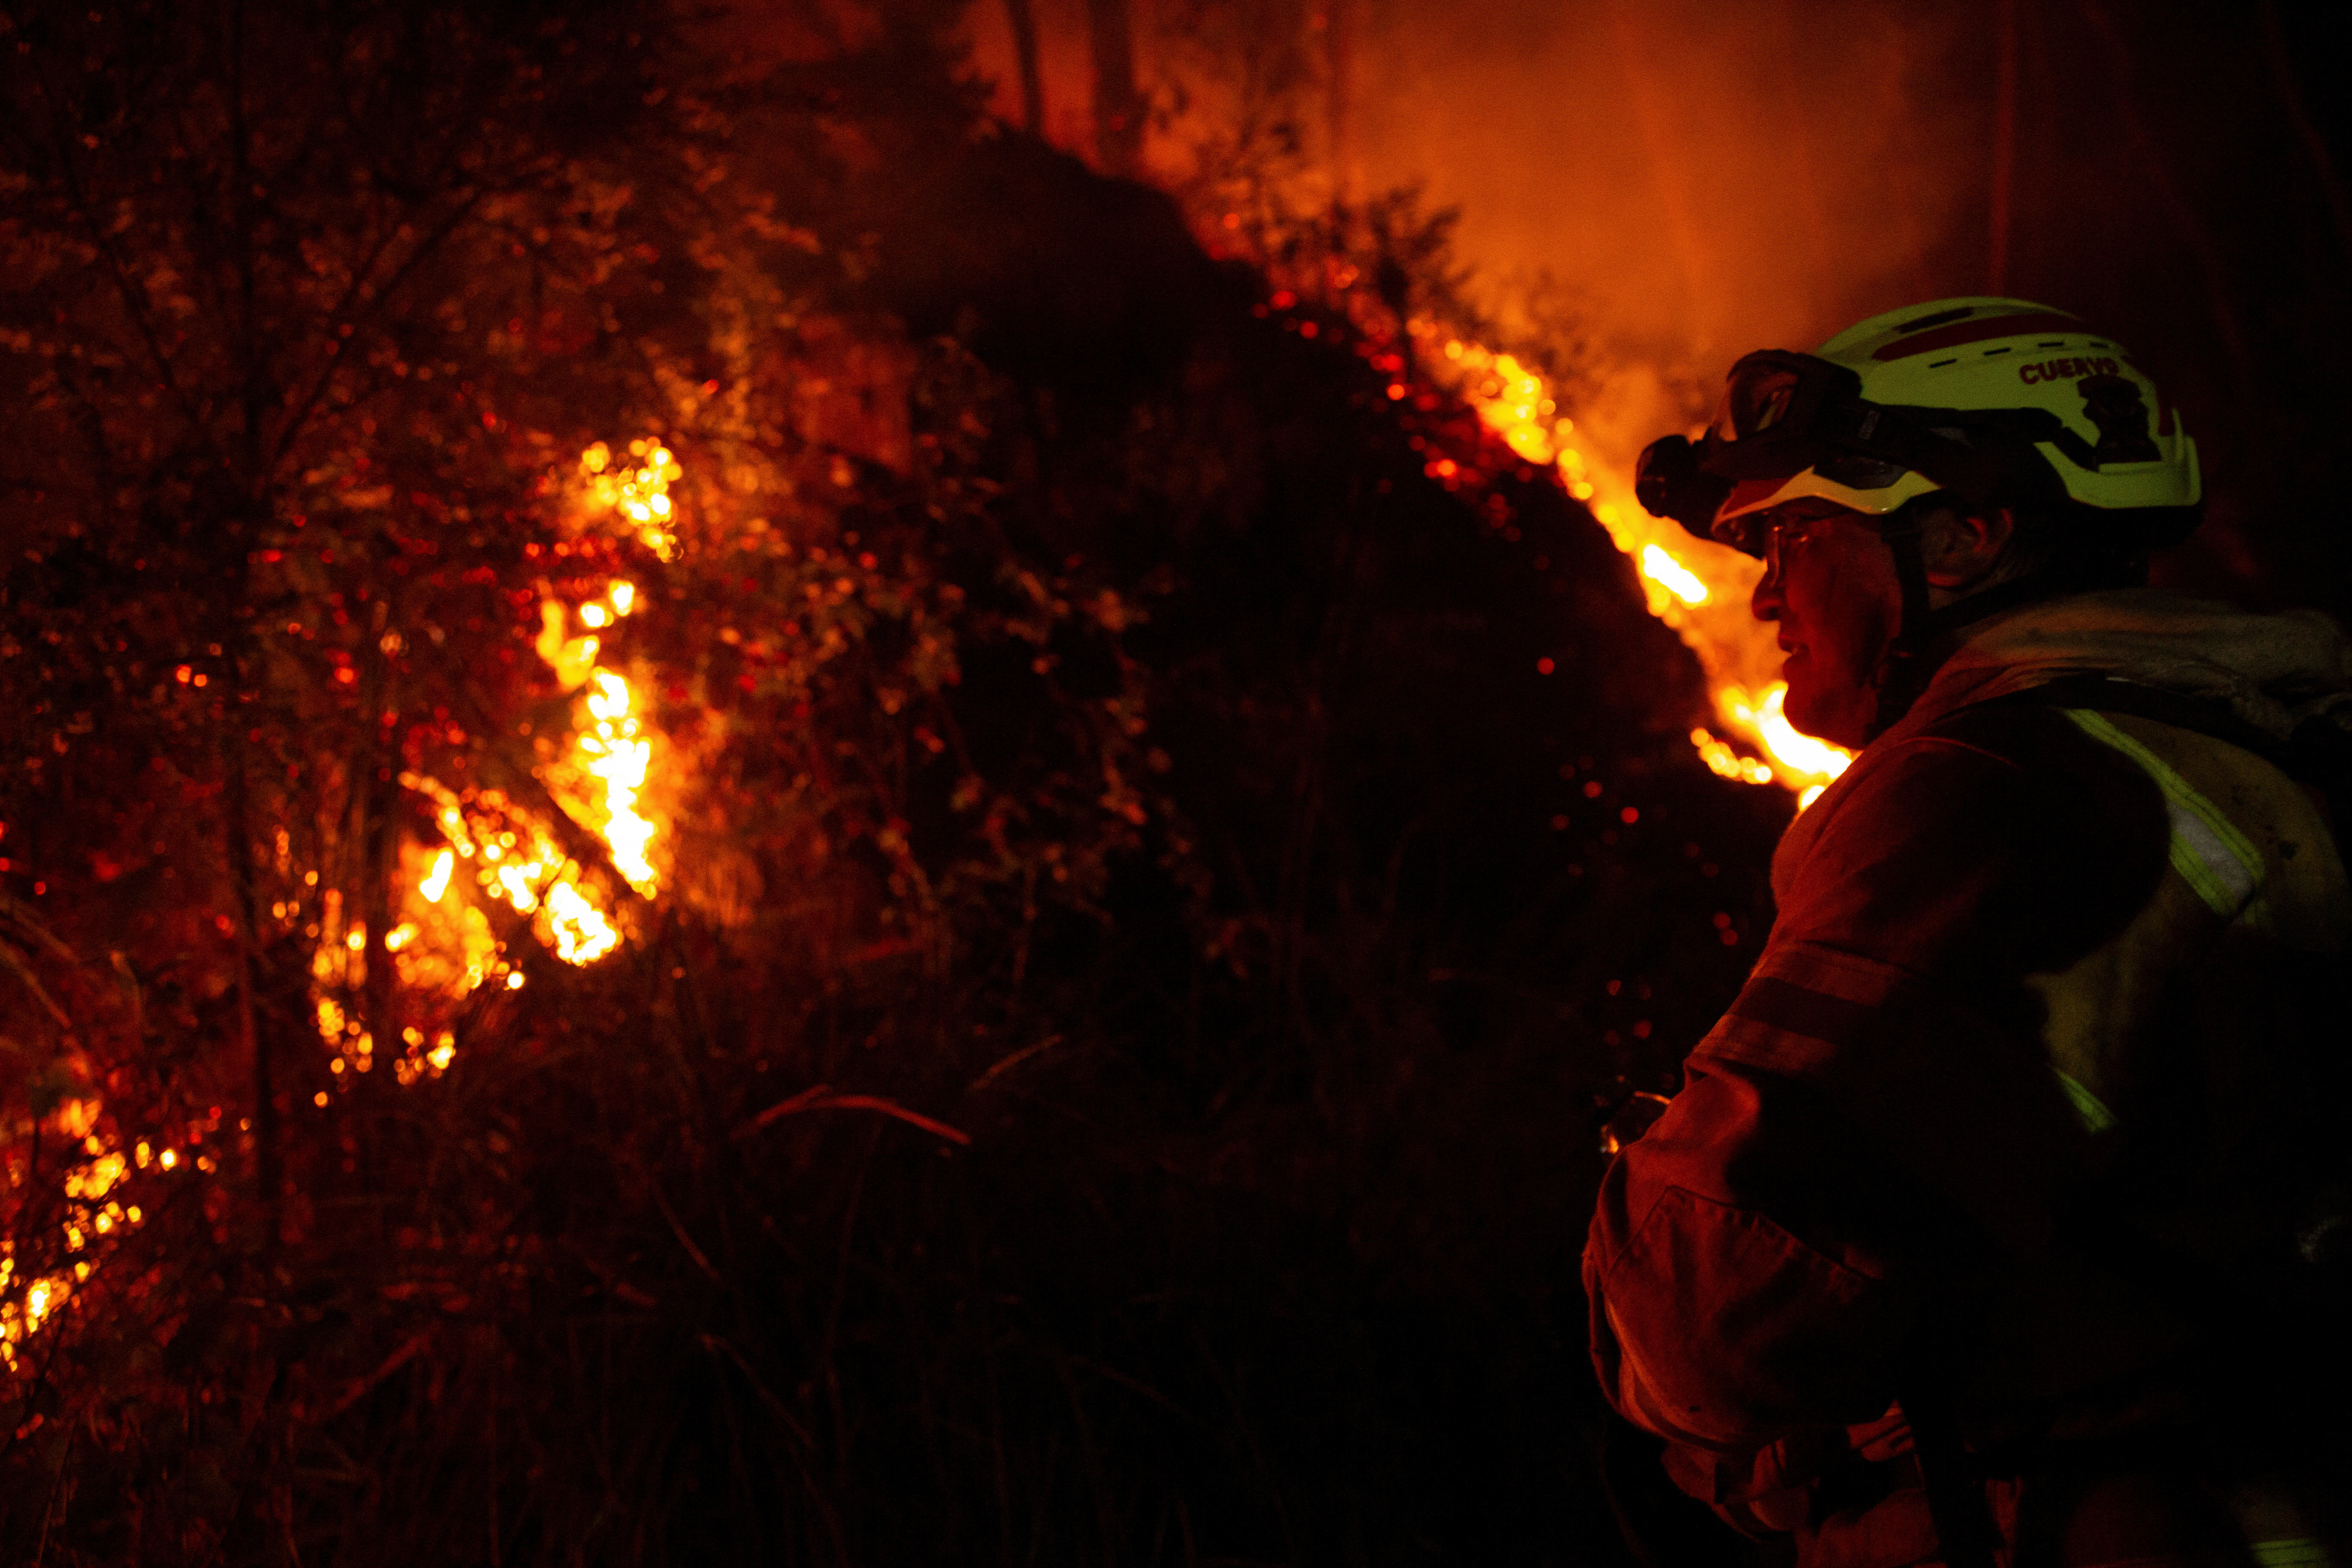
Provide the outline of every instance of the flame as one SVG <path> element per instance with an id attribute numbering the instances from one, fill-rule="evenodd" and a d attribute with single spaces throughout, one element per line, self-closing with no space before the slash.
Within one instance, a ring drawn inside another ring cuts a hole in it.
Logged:
<path id="1" fill-rule="evenodd" d="M 1797 731 L 1782 713 L 1788 689 L 1784 682 L 1772 684 L 1759 698 L 1735 684 L 1718 689 L 1715 696 L 1727 721 L 1759 735 L 1772 754 L 1791 769 L 1818 779 L 1823 784 L 1843 773 L 1852 760 L 1852 752 Z"/>
<path id="2" fill-rule="evenodd" d="M 26 1289 L 23 1310 L 24 1328 L 26 1333 L 37 1331 L 43 1320 L 66 1292 L 60 1282 L 47 1279 L 35 1280 Z"/>
<path id="3" fill-rule="evenodd" d="M 635 891 L 650 899 L 657 890 L 658 876 L 646 853 L 657 830 L 639 807 L 651 769 L 654 748 L 634 712 L 634 695 L 625 676 L 594 663 L 601 645 L 595 637 L 566 637 L 566 611 L 552 599 L 544 605 L 539 649 L 567 689 L 583 686 L 592 728 L 575 737 L 573 763 L 601 794 L 583 804 L 603 819 L 600 828 L 615 865 Z M 610 508 L 641 526 L 636 536 L 666 562 L 675 558 L 676 541 L 666 526 L 676 515 L 667 488 L 684 472 L 674 453 L 657 439 L 631 441 L 628 452 L 643 465 L 611 473 L 614 455 L 608 444 L 598 442 L 583 452 L 580 469 L 590 479 L 587 500 L 593 507 Z M 638 590 L 631 582 L 617 580 L 577 612 L 582 624 L 593 629 L 614 625 L 635 610 Z"/>
<path id="4" fill-rule="evenodd" d="M 90 1163 L 68 1175 L 64 1187 L 68 1197 L 100 1198 L 124 1178 L 130 1163 L 120 1152 L 109 1152 L 94 1159 Z"/>
<path id="5" fill-rule="evenodd" d="M 455 790 L 413 771 L 400 774 L 402 785 L 433 800 L 442 845 L 404 847 L 404 879 L 415 889 L 383 942 L 412 1005 L 429 1012 L 491 984 L 520 989 L 525 979 L 499 940 L 482 904 L 499 901 L 530 920 L 537 938 L 563 963 L 592 964 L 621 945 L 623 931 L 550 825 L 497 789 Z M 541 603 L 536 648 L 563 690 L 581 690 L 586 721 L 541 775 L 559 807 L 601 834 L 615 867 L 636 892 L 651 898 L 660 880 L 648 853 L 659 831 L 641 805 L 655 756 L 625 676 L 598 664 L 604 644 L 594 632 L 614 626 L 639 605 L 636 584 L 617 579 L 576 611 L 552 596 Z M 339 1000 L 364 983 L 369 944 L 364 926 L 343 921 L 341 894 L 322 889 L 314 974 L 321 985 L 315 1003 L 333 1073 L 372 1070 L 375 1043 Z M 670 559 L 676 543 L 667 526 L 676 514 L 667 488 L 684 470 L 667 446 L 650 438 L 629 444 L 630 462 L 617 466 L 612 447 L 598 442 L 581 455 L 591 503 L 618 511 L 661 559 Z M 445 1071 L 456 1054 L 455 1035 L 443 1029 L 429 1050 L 422 1026 L 404 1026 L 394 1072 L 403 1085 Z M 451 899 L 460 863 L 471 863 L 476 894 Z"/>
<path id="6" fill-rule="evenodd" d="M 413 1013 L 445 1009 L 485 984 L 518 990 L 527 982 L 482 907 L 494 899 L 529 919 L 537 937 L 564 963 L 591 964 L 619 947 L 624 932 L 551 826 L 494 788 L 455 791 L 419 773 L 402 773 L 402 785 L 432 800 L 442 843 L 401 847 L 401 898 L 374 952 L 368 925 L 350 918 L 346 892 L 305 871 L 299 898 L 272 904 L 271 916 L 312 939 L 313 1021 L 335 1080 L 372 1071 L 382 1055 L 404 1087 L 448 1071 L 458 1051 L 455 1030 L 410 1021 L 391 1044 L 392 1020 L 369 1020 L 385 1034 L 385 1049 L 352 1006 L 373 963 L 391 962 L 403 988 L 397 1006 Z M 625 677 L 597 663 L 604 646 L 593 632 L 613 627 L 639 606 L 637 585 L 616 580 L 577 613 L 584 635 L 573 635 L 570 611 L 553 600 L 542 605 L 539 649 L 564 690 L 582 690 L 587 723 L 562 748 L 542 779 L 559 807 L 594 826 L 610 849 L 613 864 L 637 891 L 651 898 L 659 883 L 649 852 L 659 832 L 642 804 L 656 753 Z M 46 1119 L 87 1157 L 63 1167 L 58 1238 L 72 1265 L 29 1279 L 17 1256 L 23 1237 L 0 1237 L 0 1370 L 17 1371 L 22 1350 L 104 1265 L 114 1238 L 144 1222 L 146 1206 L 128 1200 L 142 1185 L 216 1172 L 215 1157 L 142 1137 L 125 1153 L 112 1140 L 97 1097 L 65 1097 Z M 675 508 L 667 488 L 683 471 L 667 447 L 651 440 L 631 443 L 632 465 L 613 473 L 613 453 L 601 443 L 583 455 L 582 468 L 595 479 L 593 494 L 635 525 L 636 537 L 664 561 L 675 554 Z M 184 1130 L 192 1144 L 219 1127 L 216 1107 L 208 1120 Z M 461 863 L 473 867 L 475 894 L 465 894 L 457 874 Z M 287 834 L 279 833 L 279 871 L 289 874 Z M 178 679 L 200 687 L 207 678 L 182 668 Z M 320 1089 L 312 1102 L 324 1109 L 333 1097 Z"/>
<path id="7" fill-rule="evenodd" d="M 89 1097 L 65 1100 L 45 1120 L 79 1147 L 64 1166 L 58 1184 L 64 1201 L 55 1234 L 66 1253 L 77 1255 L 68 1268 L 30 1276 L 20 1266 L 20 1247 L 29 1237 L 0 1237 L 0 1371 L 17 1372 L 22 1350 L 108 1262 L 112 1239 L 145 1222 L 145 1208 L 132 1198 L 146 1184 L 161 1181 L 181 1163 L 178 1152 L 140 1138 L 126 1153 L 113 1130 L 104 1124 L 101 1101 Z M 214 1108 L 211 1116 L 185 1128 L 193 1140 L 218 1128 L 219 1109 Z M 194 1163 L 206 1173 L 215 1168 L 207 1156 Z"/>
<path id="8" fill-rule="evenodd" d="M 431 1049 L 425 1047 L 425 1036 L 421 1029 L 412 1026 L 402 1031 L 405 1050 L 393 1064 L 397 1080 L 404 1088 L 429 1077 L 436 1077 L 447 1070 L 456 1054 L 455 1036 L 450 1030 L 440 1030 Z"/>
<path id="9" fill-rule="evenodd" d="M 1742 753 L 1702 727 L 1691 731 L 1692 742 L 1707 766 L 1721 776 L 1755 784 L 1768 784 L 1776 782 L 1770 764 Z"/>
<path id="10" fill-rule="evenodd" d="M 579 736 L 577 745 L 587 760 L 586 771 L 604 784 L 606 821 L 602 830 L 619 870 L 641 894 L 650 897 L 656 888 L 656 873 L 644 854 L 656 831 L 654 824 L 636 812 L 637 797 L 646 784 L 651 758 L 651 742 L 640 736 L 638 721 L 631 714 L 631 693 L 624 677 L 600 668 L 593 674 L 587 705 L 595 724 L 594 732 Z"/>
<path id="11" fill-rule="evenodd" d="M 534 647 L 541 658 L 555 670 L 560 687 L 568 690 L 583 686 L 593 669 L 601 641 L 593 636 L 568 637 L 566 613 L 562 605 L 551 598 L 541 605 L 542 628 Z"/>
<path id="12" fill-rule="evenodd" d="M 388 935 L 385 946 L 401 961 L 401 978 L 412 989 L 458 997 L 492 980 L 519 987 L 522 974 L 500 957 L 501 949 L 481 910 L 467 900 L 445 909 L 459 860 L 478 862 L 474 883 L 486 895 L 534 920 L 534 929 L 561 961 L 579 966 L 593 963 L 618 947 L 622 932 L 581 879 L 583 868 L 559 846 L 553 834 L 498 789 L 457 793 L 426 775 L 404 772 L 403 785 L 432 798 L 438 808 L 436 820 L 446 841 L 415 883 L 416 912 Z M 651 741 L 640 734 L 625 678 L 593 665 L 582 678 L 594 730 L 574 737 L 572 762 L 602 787 L 593 802 L 568 802 L 561 778 L 549 781 L 560 805 L 602 807 L 604 834 L 615 865 L 636 889 L 650 896 L 657 878 L 646 855 L 656 827 L 636 806 L 651 763 Z M 576 653 L 572 640 L 562 637 L 564 611 L 551 602 L 543 607 L 542 651 L 562 680 Z M 421 1054 L 421 1035 L 404 1059 L 430 1065 L 435 1053 Z"/>
<path id="13" fill-rule="evenodd" d="M 551 927 L 556 938 L 558 956 L 566 963 L 586 965 L 619 945 L 619 933 L 603 913 L 591 905 L 572 884 L 558 881 L 550 887 L 547 901 Z M 509 986 L 519 984 L 521 977 L 519 972 L 509 977 Z"/>
<path id="14" fill-rule="evenodd" d="M 1782 714 L 1786 683 L 1773 679 L 1751 688 L 1738 674 L 1777 659 L 1772 635 L 1744 608 L 1761 567 L 1747 556 L 1689 536 L 1676 522 L 1651 518 L 1634 499 L 1629 478 L 1594 461 L 1579 444 L 1574 422 L 1559 409 L 1543 375 L 1512 357 L 1456 338 L 1442 343 L 1442 355 L 1426 356 L 1469 402 L 1484 424 L 1524 460 L 1555 467 L 1570 494 L 1588 505 L 1620 550 L 1634 559 L 1649 611 L 1676 631 L 1701 660 L 1720 723 L 1751 752 L 1701 728 L 1691 732 L 1701 760 L 1718 774 L 1753 784 L 1778 783 L 1797 794 L 1801 810 L 1845 769 L 1852 753 L 1796 731 Z M 1435 324 L 1416 319 L 1407 326 L 1418 337 L 1435 338 Z"/>
<path id="15" fill-rule="evenodd" d="M 1659 545 L 1648 543 L 1642 548 L 1639 558 L 1640 568 L 1644 576 L 1663 586 L 1687 604 L 1696 605 L 1707 602 L 1710 595 L 1708 588 L 1702 580 Z"/>

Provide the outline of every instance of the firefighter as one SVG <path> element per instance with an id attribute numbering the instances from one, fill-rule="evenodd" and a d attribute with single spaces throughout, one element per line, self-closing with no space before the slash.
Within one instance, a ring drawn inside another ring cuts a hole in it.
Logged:
<path id="1" fill-rule="evenodd" d="M 2068 313 L 2016 300 L 1966 297 L 1869 318 L 1808 354 L 1766 351 L 1739 360 L 1706 433 L 1654 443 L 1639 474 L 1643 503 L 1765 563 L 1752 609 L 1779 631 L 1791 721 L 1860 754 L 1785 834 L 1772 866 L 1778 922 L 1733 1007 L 1691 1053 L 1673 1104 L 1608 1170 L 1584 1258 L 1596 1370 L 1617 1411 L 1657 1437 L 1676 1484 L 1804 1568 L 2348 1563 L 2330 1508 L 2350 1493 L 2331 1427 L 2344 1209 L 2345 1001 L 2352 900 L 2330 822 L 2352 731 L 2352 643 L 2323 615 L 2257 616 L 2147 588 L 2146 556 L 2195 527 L 2202 492 L 2195 443 L 2125 348 Z"/>

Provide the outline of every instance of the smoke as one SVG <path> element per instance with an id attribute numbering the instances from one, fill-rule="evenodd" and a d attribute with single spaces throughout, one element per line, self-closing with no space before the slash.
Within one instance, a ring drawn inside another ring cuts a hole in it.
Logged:
<path id="1" fill-rule="evenodd" d="M 2340 285 L 2352 244 L 2343 166 L 2347 127 L 2326 89 L 2339 50 L 2325 22 L 2280 7 L 2113 6 L 2105 0 L 2006 0 L 1968 7 L 1891 0 L 973 0 L 961 13 L 974 75 L 995 84 L 995 113 L 1024 121 L 1013 15 L 1034 19 L 1045 135 L 1099 159 L 1089 22 L 1104 9 L 1124 12 L 1150 123 L 1141 162 L 1150 178 L 1197 191 L 1202 146 L 1220 133 L 1244 148 L 1288 147 L 1328 193 L 1360 197 L 1418 186 L 1427 208 L 1456 208 L 1455 258 L 1474 270 L 1471 299 L 1555 375 L 1599 462 L 1622 468 L 1647 437 L 1693 420 L 1732 359 L 1755 347 L 1806 348 L 1865 315 L 1946 295 L 2002 292 L 2078 310 L 2130 346 L 2198 435 L 2209 486 L 2207 529 L 2166 571 L 2262 597 L 2351 580 L 2344 535 L 2301 521 L 2340 510 L 2333 435 L 2352 414 L 2352 309 Z"/>
<path id="2" fill-rule="evenodd" d="M 1572 319 L 1600 376 L 1580 411 L 1605 448 L 1640 445 L 1631 426 L 1686 422 L 1696 392 L 1748 348 L 1811 346 L 1852 319 L 1936 293 L 1979 290 L 1986 279 L 1933 266 L 1965 220 L 1981 221 L 1992 58 L 1953 14 L 1843 0 L 1590 0 L 1457 5 L 1440 0 L 1318 0 L 1270 9 L 1299 12 L 1291 60 L 1225 59 L 1223 87 L 1200 79 L 1215 45 L 1264 45 L 1285 30 L 1250 0 L 1135 0 L 1139 74 L 1167 127 L 1188 107 L 1232 100 L 1232 81 L 1290 79 L 1299 100 L 1287 107 L 1307 153 L 1357 195 L 1417 186 L 1429 208 L 1457 208 L 1456 258 L 1474 270 L 1473 298 L 1504 323 L 1527 327 L 1530 305 Z M 975 0 L 965 19 L 976 72 L 996 83 L 997 112 L 1013 124 L 1024 117 L 1011 17 L 1024 8 L 1035 17 L 1046 136 L 1066 145 L 1088 145 L 1087 0 Z M 1185 158 L 1181 123 L 1149 152 L 1163 175 Z M 1988 79 L 1957 90 L 1956 60 Z"/>
<path id="3" fill-rule="evenodd" d="M 1881 5 L 1760 0 L 1592 0 L 1455 11 L 1424 0 L 1371 0 L 1360 67 L 1357 157 L 1369 187 L 1419 184 L 1434 202 L 1460 206 L 1460 250 L 1498 292 L 1520 291 L 1542 274 L 1589 304 L 1612 340 L 1666 364 L 1702 363 L 1710 374 L 1750 347 L 1810 347 L 1851 317 L 1920 296 L 1936 286 L 1927 264 L 1975 193 L 1983 121 L 1952 123 L 1954 107 L 1980 99 L 1948 90 L 1955 22 Z"/>

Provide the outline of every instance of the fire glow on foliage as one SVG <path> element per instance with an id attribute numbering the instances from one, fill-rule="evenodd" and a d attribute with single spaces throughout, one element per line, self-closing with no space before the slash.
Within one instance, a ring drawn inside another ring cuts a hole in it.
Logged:
<path id="1" fill-rule="evenodd" d="M 674 506 L 667 492 L 670 482 L 682 477 L 682 468 L 669 450 L 657 441 L 642 439 L 630 443 L 629 456 L 637 465 L 614 468 L 614 454 L 606 443 L 597 442 L 582 454 L 581 469 L 588 480 L 592 503 L 614 510 L 638 526 L 638 539 L 666 563 L 675 558 L 676 541 L 670 528 Z"/>
<path id="2" fill-rule="evenodd" d="M 483 895 L 532 919 L 535 935 L 563 963 L 585 966 L 618 948 L 623 932 L 553 834 L 497 789 L 455 792 L 423 775 L 403 774 L 403 784 L 435 800 L 445 846 L 417 858 L 426 866 L 413 886 L 424 923 L 404 923 L 406 942 L 385 943 L 398 956 L 420 935 L 428 936 L 415 963 L 403 965 L 404 984 L 460 996 L 488 981 L 520 988 L 524 976 L 500 959 L 486 917 L 468 899 L 450 897 L 462 862 Z M 653 742 L 643 731 L 626 677 L 598 663 L 604 633 L 637 607 L 636 585 L 615 580 L 575 610 L 551 596 L 541 601 L 536 649 L 563 689 L 581 689 L 588 721 L 542 777 L 560 807 L 602 835 L 614 867 L 639 895 L 653 897 L 659 880 L 647 853 L 658 829 L 639 807 L 652 763 Z M 600 441 L 583 452 L 580 466 L 590 508 L 620 511 L 642 542 L 666 561 L 676 552 L 668 484 L 683 473 L 674 456 L 657 441 L 639 440 L 629 448 L 641 466 L 614 470 L 611 447 Z M 421 1057 L 421 1071 L 438 1072 L 450 1059 L 446 1038 Z"/>
<path id="3" fill-rule="evenodd" d="M 1453 338 L 1424 362 L 1441 365 L 1486 423 L 1522 460 L 1556 468 L 1569 493 L 1588 505 L 1618 548 L 1636 561 L 1650 612 L 1674 628 L 1702 660 L 1719 721 L 1748 751 L 1701 728 L 1692 731 L 1692 742 L 1707 767 L 1724 776 L 1759 785 L 1777 782 L 1798 793 L 1800 806 L 1808 805 L 1849 763 L 1852 753 L 1797 732 L 1782 714 L 1786 683 L 1774 679 L 1751 687 L 1732 672 L 1775 661 L 1773 633 L 1748 615 L 1747 603 L 1761 567 L 1748 557 L 1692 539 L 1677 523 L 1651 517 L 1635 500 L 1629 479 L 1590 459 L 1577 441 L 1574 425 L 1549 395 L 1545 378 L 1513 357 Z M 1433 323 L 1411 322 L 1416 336 L 1437 337 Z"/>
<path id="4" fill-rule="evenodd" d="M 186 1156 L 177 1148 L 139 1139 L 126 1154 L 112 1130 L 103 1125 L 98 1100 L 68 1098 L 43 1118 L 43 1130 L 62 1135 L 78 1153 L 64 1165 L 62 1238 L 66 1254 L 75 1255 L 68 1268 L 19 1280 L 17 1238 L 0 1239 L 0 1371 L 16 1372 L 21 1350 L 100 1268 L 107 1239 L 145 1223 L 142 1201 L 156 1202 L 164 1183 L 190 1171 L 210 1173 L 216 1166 L 209 1152 Z M 193 1121 L 182 1131 L 186 1142 L 197 1146 L 219 1127 L 220 1110 L 215 1107 L 208 1119 Z M 28 1173 L 13 1165 L 7 1173 L 12 1185 L 21 1184 Z"/>
<path id="5" fill-rule="evenodd" d="M 429 775 L 404 771 L 401 786 L 432 801 L 441 844 L 403 846 L 394 923 L 380 945 L 394 965 L 402 1010 L 416 1019 L 401 1026 L 398 1048 L 383 1048 L 349 1002 L 366 991 L 371 934 L 342 891 L 306 873 L 317 906 L 281 900 L 268 913 L 282 930 L 312 939 L 313 1021 L 335 1080 L 345 1084 L 387 1059 L 403 1087 L 447 1071 L 457 1052 L 456 1033 L 435 1019 L 482 984 L 519 989 L 526 983 L 482 906 L 495 901 L 530 920 L 533 935 L 562 963 L 586 966 L 617 949 L 624 933 L 550 825 L 495 787 L 453 790 Z M 614 867 L 639 895 L 653 897 L 659 881 L 648 854 L 659 830 L 642 807 L 654 752 L 625 676 L 599 665 L 600 636 L 640 605 L 636 585 L 617 579 L 575 612 L 583 632 L 572 635 L 572 610 L 551 597 L 541 604 L 538 648 L 562 689 L 579 691 L 587 722 L 562 742 L 541 777 L 559 809 L 604 838 Z M 64 1268 L 21 1279 L 16 1238 L 0 1238 L 0 1370 L 16 1371 L 22 1350 L 101 1267 L 106 1239 L 144 1223 L 146 1209 L 133 1196 L 154 1184 L 217 1169 L 214 1156 L 139 1138 L 126 1155 L 93 1098 L 63 1100 L 43 1123 L 80 1152 L 62 1169 Z M 638 541 L 666 562 L 676 552 L 668 485 L 683 474 L 673 454 L 657 441 L 638 441 L 629 448 L 638 466 L 612 472 L 612 452 L 600 442 L 582 457 L 589 507 L 619 511 Z M 193 1149 L 219 1129 L 220 1110 L 180 1133 Z M 30 1173 L 12 1166 L 10 1184 L 21 1184 Z M 313 1099 L 322 1110 L 332 1099 L 322 1089 Z"/>

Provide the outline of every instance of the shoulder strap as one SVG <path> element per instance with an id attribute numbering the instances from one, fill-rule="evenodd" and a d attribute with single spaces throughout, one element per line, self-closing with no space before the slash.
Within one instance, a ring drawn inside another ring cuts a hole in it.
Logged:
<path id="1" fill-rule="evenodd" d="M 2330 715 L 2309 719 L 2285 742 L 2243 720 L 2223 705 L 2111 677 L 2087 674 L 2068 677 L 1994 700 L 2068 709 L 2085 709 L 2140 717 L 2212 738 L 2262 757 L 2317 795 L 2340 852 L 2352 864 L 2352 846 L 2347 846 L 2347 828 L 2352 828 L 2352 728 Z"/>
<path id="2" fill-rule="evenodd" d="M 2060 1219 L 2066 1241 L 2088 1260 L 2179 1312 L 2211 1347 L 2230 1347 L 2226 1358 L 2205 1369 L 2214 1386 L 2200 1392 L 2216 1409 L 2228 1407 L 2247 1384 L 2273 1386 L 2288 1397 L 2281 1411 L 2312 1432 L 2333 1431 L 2322 1452 L 2302 1457 L 2317 1467 L 2304 1482 L 2305 1502 L 2334 1500 L 2325 1467 L 2343 1464 L 2348 1443 L 2329 1419 L 2340 1405 L 2316 1389 L 2341 1390 L 2352 1374 L 2352 1364 L 2337 1355 L 2324 1372 L 2311 1350 L 2339 1342 L 2334 1329 L 2352 1291 L 2352 1274 L 2342 1263 L 2320 1268 L 2307 1248 L 2303 1267 L 2285 1277 L 2258 1280 L 2222 1277 L 2177 1254 L 2094 1193 L 2084 1192 Z M 2137 717 L 2209 737 L 2265 759 L 2317 797 L 2341 855 L 2352 862 L 2352 715 L 2309 719 L 2286 741 L 2249 723 L 2223 705 L 2124 680 L 2088 675 L 2070 677 L 1995 700 Z M 2330 1514 L 2324 1531 L 2339 1554 L 2347 1549 L 2344 1518 Z M 2329 973 L 2321 982 L 2352 1005 L 2352 975 Z M 1922 1437 L 1923 1470 L 1929 1454 Z"/>
<path id="3" fill-rule="evenodd" d="M 2064 709 L 2085 709 L 2144 718 L 2216 739 L 2264 758 L 2295 777 L 2305 778 L 2314 760 L 2305 757 L 2297 745 L 2281 741 L 2241 718 L 2222 704 L 2103 675 L 2088 674 L 2065 677 L 1998 700 Z"/>

